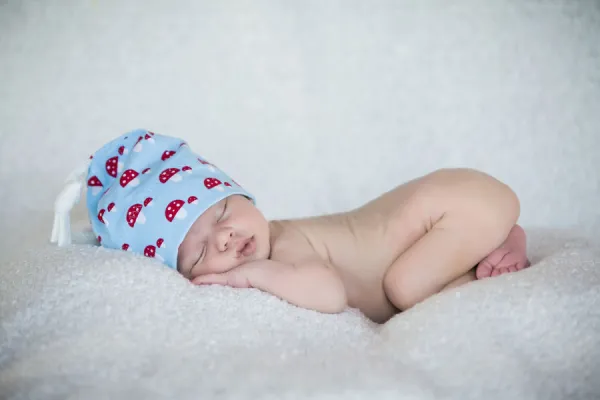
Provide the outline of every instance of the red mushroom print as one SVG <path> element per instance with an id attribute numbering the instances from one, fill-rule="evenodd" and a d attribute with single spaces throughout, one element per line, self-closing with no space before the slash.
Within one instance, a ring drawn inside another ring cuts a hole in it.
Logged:
<path id="1" fill-rule="evenodd" d="M 171 150 L 167 150 L 169 151 L 166 151 L 162 154 L 161 159 L 163 161 L 165 161 L 174 155 L 176 152 Z"/>
<path id="2" fill-rule="evenodd" d="M 88 179 L 87 185 L 91 188 L 92 193 L 94 196 L 98 194 L 102 189 L 103 185 L 97 177 L 98 176 L 93 176 Z"/>
<path id="3" fill-rule="evenodd" d="M 180 170 L 177 168 L 168 168 L 161 172 L 159 176 L 159 181 L 164 184 L 165 183 L 170 180 L 173 182 L 179 182 L 182 178 L 178 173 Z"/>
<path id="4" fill-rule="evenodd" d="M 143 147 L 142 142 L 143 138 L 141 135 L 136 142 L 136 143 L 133 148 L 133 151 L 137 153 L 141 152 Z"/>
<path id="5" fill-rule="evenodd" d="M 195 196 L 190 196 L 188 199 L 188 204 L 190 204 L 194 205 L 198 204 L 198 198 Z"/>
<path id="6" fill-rule="evenodd" d="M 125 217 L 129 226 L 133 228 L 134 227 L 136 223 L 143 224 L 145 223 L 145 217 L 142 211 L 142 205 L 138 203 L 133 205 L 129 208 L 127 213 Z"/>
<path id="7" fill-rule="evenodd" d="M 166 246 L 164 244 L 164 240 L 163 238 L 159 238 L 156 243 L 157 247 L 160 248 L 165 248 Z"/>
<path id="8" fill-rule="evenodd" d="M 90 155 L 89 158 L 90 160 L 93 159 L 93 155 Z"/>
<path id="9" fill-rule="evenodd" d="M 205 160 L 198 158 L 198 161 L 205 166 L 210 170 L 213 172 L 215 171 L 214 165 L 209 162 Z"/>
<path id="10" fill-rule="evenodd" d="M 207 189 L 211 189 L 215 188 L 218 190 L 223 191 L 223 187 L 221 185 L 222 182 L 219 179 L 215 178 L 207 178 L 204 180 L 204 184 Z"/>
<path id="11" fill-rule="evenodd" d="M 192 169 L 191 167 L 186 165 L 187 166 L 182 167 L 182 170 L 190 174 L 192 173 Z"/>
<path id="12" fill-rule="evenodd" d="M 128 251 L 129 247 L 129 244 L 125 243 L 124 243 L 121 248 L 123 249 L 121 250 Z"/>
<path id="13" fill-rule="evenodd" d="M 144 207 L 148 207 L 152 205 L 153 198 L 151 197 L 147 197 L 144 201 Z"/>
<path id="14" fill-rule="evenodd" d="M 108 212 L 112 212 L 117 211 L 116 207 L 114 202 L 112 202 L 108 205 L 107 210 Z"/>
<path id="15" fill-rule="evenodd" d="M 144 251 L 144 255 L 147 257 L 151 258 L 155 258 L 161 261 L 165 261 L 164 260 L 160 255 L 156 253 L 156 247 L 152 245 L 149 245 L 145 247 Z"/>
<path id="16" fill-rule="evenodd" d="M 128 154 L 128 149 L 123 146 L 120 146 L 118 149 L 118 153 L 121 155 Z"/>
<path id="17" fill-rule="evenodd" d="M 142 174 L 145 174 L 151 171 L 151 169 L 149 168 L 145 168 L 142 172 Z"/>
<path id="18" fill-rule="evenodd" d="M 123 164 L 118 162 L 118 158 L 119 157 L 115 156 L 107 160 L 105 167 L 108 174 L 113 177 L 116 177 L 118 172 L 123 168 Z"/>
<path id="19" fill-rule="evenodd" d="M 144 256 L 152 258 L 154 258 L 156 254 L 156 247 L 152 245 L 149 245 L 145 247 L 144 252 Z"/>
<path id="20" fill-rule="evenodd" d="M 229 182 L 225 182 L 224 185 L 228 187 L 231 187 L 231 184 Z"/>
<path id="21" fill-rule="evenodd" d="M 151 135 L 149 133 L 145 135 L 145 140 L 146 140 L 152 144 L 156 143 L 155 142 Z"/>
<path id="22" fill-rule="evenodd" d="M 181 142 L 179 146 L 179 148 L 186 146 L 187 146 L 189 145 L 185 142 Z"/>
<path id="23" fill-rule="evenodd" d="M 165 210 L 165 216 L 168 221 L 171 222 L 176 218 L 179 219 L 184 219 L 187 215 L 187 213 L 183 206 L 186 203 L 182 200 L 174 200 L 169 203 Z"/>
<path id="24" fill-rule="evenodd" d="M 97 217 L 100 222 L 108 226 L 109 225 L 108 221 L 104 220 L 104 215 L 106 211 L 105 209 L 101 209 L 98 214 Z"/>
<path id="25" fill-rule="evenodd" d="M 137 177 L 139 174 L 134 170 L 130 169 L 127 169 L 122 175 L 120 179 L 120 185 L 123 187 L 127 187 L 125 186 L 130 185 L 133 187 L 137 186 L 139 183 L 139 179 L 138 181 Z"/>
<path id="26" fill-rule="evenodd" d="M 97 240 L 100 244 L 102 241 L 102 237 L 100 235 L 97 237 Z"/>

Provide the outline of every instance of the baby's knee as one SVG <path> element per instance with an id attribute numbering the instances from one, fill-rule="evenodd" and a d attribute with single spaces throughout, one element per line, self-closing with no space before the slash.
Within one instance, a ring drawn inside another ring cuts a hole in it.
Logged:
<path id="1" fill-rule="evenodd" d="M 403 269 L 397 268 L 390 268 L 385 275 L 383 281 L 383 289 L 389 301 L 402 312 L 412 307 L 425 299 L 423 292 L 419 284 L 415 284 L 411 276 L 406 276 Z"/>

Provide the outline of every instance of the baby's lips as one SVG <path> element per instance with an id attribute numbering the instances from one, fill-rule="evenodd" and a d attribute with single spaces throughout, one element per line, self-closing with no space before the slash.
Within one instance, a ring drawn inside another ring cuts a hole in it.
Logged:
<path id="1" fill-rule="evenodd" d="M 242 239 L 237 242 L 235 246 L 235 248 L 237 252 L 241 252 L 249 241 L 251 239 L 247 238 L 246 239 Z"/>
<path id="2" fill-rule="evenodd" d="M 255 252 L 256 248 L 256 242 L 253 236 L 252 236 L 248 239 L 243 241 L 243 246 L 240 247 L 242 248 L 238 250 L 242 255 L 246 257 L 251 255 Z"/>

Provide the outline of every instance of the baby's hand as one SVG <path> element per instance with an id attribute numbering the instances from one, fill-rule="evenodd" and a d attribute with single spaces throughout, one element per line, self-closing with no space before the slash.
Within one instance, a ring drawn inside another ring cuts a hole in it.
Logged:
<path id="1" fill-rule="evenodd" d="M 192 284 L 199 285 L 204 285 L 215 284 L 239 288 L 250 288 L 251 286 L 246 273 L 247 269 L 243 268 L 245 265 L 241 265 L 226 272 L 218 274 L 210 274 L 198 276 L 191 281 Z"/>

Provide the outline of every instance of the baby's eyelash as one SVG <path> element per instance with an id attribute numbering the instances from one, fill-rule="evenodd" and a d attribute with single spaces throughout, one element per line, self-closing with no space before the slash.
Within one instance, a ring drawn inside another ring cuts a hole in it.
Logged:
<path id="1" fill-rule="evenodd" d="M 222 213 L 221 211 L 219 218 L 218 216 L 218 220 L 222 219 L 224 216 L 227 209 L 227 204 L 228 206 L 227 200 L 226 200 L 222 209 Z"/>
<path id="2" fill-rule="evenodd" d="M 193 270 L 202 259 L 206 250 L 206 246 L 204 246 L 197 259 L 192 266 L 189 271 L 190 276 L 191 275 L 193 271 Z"/>

